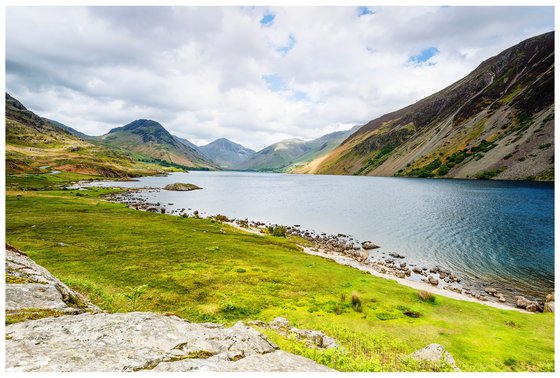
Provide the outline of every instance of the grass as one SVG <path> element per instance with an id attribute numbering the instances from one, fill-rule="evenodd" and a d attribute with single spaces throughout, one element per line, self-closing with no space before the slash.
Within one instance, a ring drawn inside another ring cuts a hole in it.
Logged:
<path id="1" fill-rule="evenodd" d="M 249 234 L 208 219 L 184 218 L 130 210 L 125 205 L 105 202 L 100 197 L 115 190 L 97 188 L 80 192 L 84 195 L 78 198 L 75 191 L 11 191 L 6 195 L 6 238 L 9 243 L 22 250 L 68 285 L 87 295 L 91 301 L 107 311 L 151 311 L 176 314 L 191 321 L 210 321 L 231 324 L 239 320 L 259 319 L 267 322 L 278 316 L 286 317 L 297 328 L 320 330 L 337 339 L 342 348 L 335 350 L 317 350 L 270 330 L 263 331 L 282 348 L 343 371 L 410 371 L 435 369 L 413 362 L 406 356 L 430 343 L 441 343 L 454 357 L 459 367 L 465 371 L 554 371 L 554 315 L 549 313 L 531 315 L 440 297 L 432 303 L 421 299 L 415 290 L 321 258 L 304 254 L 292 239 Z M 356 310 L 359 298 L 361 312 Z"/>

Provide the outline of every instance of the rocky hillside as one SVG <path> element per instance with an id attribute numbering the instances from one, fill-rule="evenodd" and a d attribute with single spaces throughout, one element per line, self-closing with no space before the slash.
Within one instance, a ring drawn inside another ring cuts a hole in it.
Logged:
<path id="1" fill-rule="evenodd" d="M 200 151 L 221 167 L 224 168 L 231 168 L 237 166 L 245 161 L 253 155 L 256 152 L 241 145 L 224 138 L 220 138 L 204 146 L 199 147 Z"/>
<path id="2" fill-rule="evenodd" d="M 151 120 L 140 119 L 132 122 L 124 126 L 112 129 L 109 133 L 99 137 L 103 142 L 109 145 L 114 146 L 139 153 L 159 160 L 192 168 L 216 168 L 215 164 L 208 159 L 193 148 L 180 141 L 174 137 L 159 123 Z"/>
<path id="3" fill-rule="evenodd" d="M 290 139 L 279 142 L 267 147 L 256 153 L 246 160 L 238 165 L 234 166 L 235 169 L 254 171 L 290 171 L 299 172 L 299 169 L 308 162 L 326 155 L 336 147 L 344 140 L 354 132 L 358 127 L 349 130 L 331 133 L 310 141 L 304 141 L 300 139 Z"/>
<path id="4" fill-rule="evenodd" d="M 162 167 L 140 163 L 132 159 L 126 154 L 97 145 L 77 137 L 54 122 L 42 118 L 30 111 L 19 101 L 6 93 L 6 101 L 5 105 L 6 113 L 6 171 L 7 175 L 36 173 L 43 174 L 48 173 L 50 170 L 108 177 L 128 177 L 161 172 Z"/>
<path id="5" fill-rule="evenodd" d="M 78 293 L 68 287 L 22 252 L 7 245 L 6 250 L 6 317 L 7 321 L 5 347 L 6 371 L 109 372 L 154 370 L 154 371 L 334 371 L 308 359 L 282 351 L 262 334 L 240 322 L 229 328 L 213 323 L 189 323 L 171 314 L 139 313 L 104 313 Z"/>
<path id="6" fill-rule="evenodd" d="M 49 123 L 53 124 L 58 127 L 66 131 L 75 136 L 84 140 L 89 140 L 95 137 L 89 136 L 71 127 L 61 123 L 55 120 L 48 119 L 43 117 L 43 120 L 47 121 Z"/>
<path id="7" fill-rule="evenodd" d="M 439 92 L 421 100 L 414 104 L 370 121 L 347 139 L 326 157 L 310 164 L 306 172 L 313 173 L 393 176 L 517 179 L 554 180 L 554 31 L 524 41 L 483 62 L 469 75 Z"/>

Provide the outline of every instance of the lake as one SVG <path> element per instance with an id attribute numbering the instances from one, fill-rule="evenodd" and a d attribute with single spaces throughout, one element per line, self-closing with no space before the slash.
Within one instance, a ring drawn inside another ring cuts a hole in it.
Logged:
<path id="1" fill-rule="evenodd" d="M 193 183 L 204 189 L 186 192 L 161 191 L 142 195 L 150 202 L 172 203 L 167 209 L 188 208 L 199 211 L 201 215 L 224 214 L 231 218 L 247 219 L 286 225 L 300 225 L 304 229 L 333 234 L 344 233 L 362 241 L 369 240 L 383 247 L 372 252 L 373 258 L 381 258 L 382 252 L 394 251 L 406 256 L 407 262 L 430 267 L 438 265 L 460 273 L 465 282 L 484 282 L 503 289 L 514 289 L 526 295 L 541 299 L 554 288 L 554 185 L 551 183 L 349 176 L 310 175 L 234 172 L 193 172 L 175 173 L 165 177 L 145 177 L 133 182 L 118 183 L 124 187 L 161 187 L 174 182 Z M 105 186 L 115 186 L 115 183 L 101 183 Z"/>

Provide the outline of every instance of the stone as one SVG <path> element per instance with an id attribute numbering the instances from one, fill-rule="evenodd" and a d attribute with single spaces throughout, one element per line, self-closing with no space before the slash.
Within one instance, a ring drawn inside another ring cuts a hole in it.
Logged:
<path id="1" fill-rule="evenodd" d="M 421 349 L 414 352 L 411 356 L 414 360 L 427 362 L 436 365 L 437 368 L 441 365 L 445 365 L 449 366 L 452 370 L 457 371 L 461 371 L 457 366 L 453 357 L 442 345 L 433 343 Z"/>
<path id="2" fill-rule="evenodd" d="M 555 295 L 553 291 L 552 293 L 551 293 L 546 296 L 545 303 L 552 302 L 554 302 Z"/>
<path id="3" fill-rule="evenodd" d="M 412 270 L 413 272 L 417 274 L 421 274 L 422 273 L 422 269 L 418 267 L 414 267 Z"/>
<path id="4" fill-rule="evenodd" d="M 506 300 L 504 296 L 502 295 L 504 294 L 498 294 L 497 297 L 498 297 L 498 301 L 501 302 L 506 302 Z"/>
<path id="5" fill-rule="evenodd" d="M 369 241 L 365 241 L 363 242 L 362 243 L 362 248 L 367 250 L 370 249 L 375 249 L 380 247 L 376 245 L 373 242 Z"/>
<path id="6" fill-rule="evenodd" d="M 404 271 L 400 270 L 396 270 L 395 272 L 395 276 L 398 278 L 404 279 L 406 277 L 406 273 Z"/>
<path id="7" fill-rule="evenodd" d="M 299 340 L 305 340 L 309 347 L 316 347 L 324 349 L 335 348 L 339 346 L 337 341 L 333 338 L 328 336 L 321 331 L 313 330 L 300 329 L 291 326 L 288 320 L 282 317 L 278 317 L 268 323 L 269 328 L 277 330 L 281 334 L 288 336 L 294 336 Z"/>
<path id="8" fill-rule="evenodd" d="M 259 370 L 264 371 L 299 371 L 303 368 L 312 371 L 326 371 L 331 370 L 307 359 L 284 352 L 271 356 L 266 355 L 277 352 L 277 346 L 267 340 L 265 336 L 240 322 L 229 328 L 211 327 L 187 322 L 176 317 L 149 313 L 132 312 L 112 314 L 85 314 L 42 319 L 13 324 L 6 327 L 6 371 L 57 371 L 62 372 L 103 371 L 108 372 L 150 370 L 177 371 L 194 370 L 231 371 Z M 188 366 L 172 365 L 178 360 L 193 362 Z M 156 368 L 163 362 L 161 369 Z M 239 363 L 249 357 L 247 361 Z"/>
<path id="9" fill-rule="evenodd" d="M 540 306 L 535 302 L 531 302 L 526 306 L 526 310 L 530 312 L 537 312 L 541 310 Z"/>
<path id="10" fill-rule="evenodd" d="M 486 288 L 483 290 L 490 295 L 494 296 L 497 292 L 498 291 L 494 288 L 490 287 Z"/>
<path id="11" fill-rule="evenodd" d="M 429 283 L 435 286 L 437 286 L 439 284 L 439 280 L 430 275 L 429 277 L 428 275 L 428 279 L 427 277 Z"/>
<path id="12" fill-rule="evenodd" d="M 531 305 L 531 301 L 527 300 L 525 297 L 521 296 L 516 296 L 515 298 L 516 302 L 516 306 L 520 308 L 526 308 L 530 303 Z"/>
<path id="13" fill-rule="evenodd" d="M 543 312 L 550 312 L 554 313 L 554 301 L 550 301 L 552 302 L 547 302 L 545 303 L 543 308 Z"/>

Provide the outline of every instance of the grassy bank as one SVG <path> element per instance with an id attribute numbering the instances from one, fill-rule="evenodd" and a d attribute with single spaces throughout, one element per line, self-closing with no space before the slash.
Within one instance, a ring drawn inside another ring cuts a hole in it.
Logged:
<path id="1" fill-rule="evenodd" d="M 285 316 L 295 327 L 321 330 L 338 340 L 343 348 L 333 351 L 318 351 L 268 330 L 263 331 L 285 350 L 300 354 L 337 369 L 347 371 L 398 371 L 415 370 L 420 368 L 404 356 L 431 343 L 441 343 L 451 352 L 460 368 L 465 371 L 554 371 L 554 314 L 524 314 L 441 297 L 432 302 L 421 300 L 415 290 L 320 258 L 302 253 L 294 240 L 269 236 L 252 235 L 206 219 L 183 218 L 130 210 L 125 205 L 102 202 L 99 197 L 113 190 L 97 188 L 85 191 L 9 191 L 6 198 L 7 241 L 23 251 L 66 283 L 86 294 L 95 304 L 109 311 L 142 311 L 171 312 L 191 321 L 210 321 L 230 324 L 238 320 L 271 320 L 277 316 Z M 351 305 L 352 292 L 357 292 L 361 306 Z"/>

